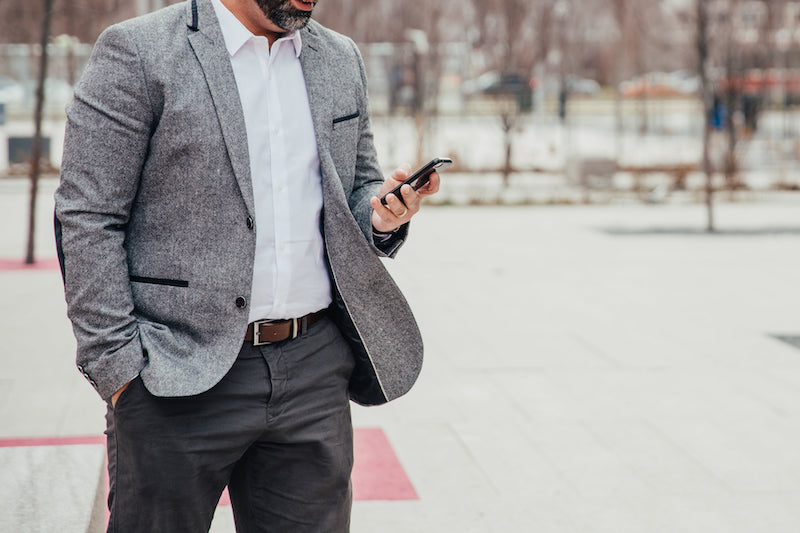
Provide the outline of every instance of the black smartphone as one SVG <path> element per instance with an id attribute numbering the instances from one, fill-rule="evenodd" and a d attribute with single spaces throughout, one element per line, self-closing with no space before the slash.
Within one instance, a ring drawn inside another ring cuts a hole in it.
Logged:
<path id="1" fill-rule="evenodd" d="M 415 172 L 408 178 L 388 193 L 381 198 L 381 203 L 387 206 L 387 196 L 393 194 L 405 205 L 403 198 L 400 192 L 401 187 L 406 184 L 411 185 L 414 190 L 418 190 L 429 182 L 431 174 L 435 171 L 444 170 L 454 162 L 448 158 L 435 158 Z"/>

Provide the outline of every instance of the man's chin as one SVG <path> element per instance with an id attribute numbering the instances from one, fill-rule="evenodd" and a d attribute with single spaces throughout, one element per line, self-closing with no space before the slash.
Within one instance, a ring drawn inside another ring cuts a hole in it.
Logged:
<path id="1" fill-rule="evenodd" d="M 310 18 L 311 13 L 309 11 L 308 14 L 309 15 L 300 17 L 300 16 L 293 17 L 289 20 L 286 20 L 279 23 L 273 20 L 277 25 L 287 32 L 298 31 L 306 27 L 311 17 Z"/>
<path id="2" fill-rule="evenodd" d="M 288 32 L 300 30 L 307 25 L 311 17 L 311 10 L 290 9 L 285 11 L 277 12 L 272 12 L 267 16 L 271 21 L 284 30 Z"/>
<path id="3" fill-rule="evenodd" d="M 255 0 L 255 2 L 270 21 L 278 27 L 287 32 L 299 30 L 305 27 L 310 19 L 313 8 L 316 4 L 315 0 L 308 1 L 302 0 Z"/>

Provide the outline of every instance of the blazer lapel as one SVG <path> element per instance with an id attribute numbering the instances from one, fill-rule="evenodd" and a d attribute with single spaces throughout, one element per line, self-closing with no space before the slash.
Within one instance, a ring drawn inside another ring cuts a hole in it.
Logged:
<path id="1" fill-rule="evenodd" d="M 234 173 L 249 213 L 254 214 L 254 204 L 246 130 L 243 113 L 227 48 L 212 5 L 209 0 L 193 0 L 187 3 L 187 22 L 189 42 L 203 70 L 210 91 Z"/>
<path id="2" fill-rule="evenodd" d="M 332 112 L 330 99 L 327 91 L 331 86 L 329 78 L 332 74 L 329 70 L 321 52 L 321 43 L 311 22 L 302 32 L 302 48 L 300 59 L 306 85 L 320 158 L 322 159 L 328 151 L 332 126 Z M 323 179 L 327 179 L 323 174 Z"/>

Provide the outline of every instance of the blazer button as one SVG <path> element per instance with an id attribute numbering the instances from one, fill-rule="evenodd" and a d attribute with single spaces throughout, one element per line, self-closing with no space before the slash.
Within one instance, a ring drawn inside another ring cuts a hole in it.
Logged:
<path id="1" fill-rule="evenodd" d="M 241 297 L 237 297 L 235 303 L 238 308 L 242 308 L 246 307 L 247 303 L 246 299 L 245 298 L 240 296 Z"/>
<path id="2" fill-rule="evenodd" d="M 248 216 L 246 221 L 247 227 L 247 228 L 252 230 L 254 226 L 254 221 L 252 217 Z"/>

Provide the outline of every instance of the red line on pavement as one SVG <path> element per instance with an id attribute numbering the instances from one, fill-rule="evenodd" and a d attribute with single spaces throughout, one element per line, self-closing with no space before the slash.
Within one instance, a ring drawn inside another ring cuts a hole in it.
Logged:
<path id="1" fill-rule="evenodd" d="M 57 446 L 74 445 L 99 444 L 106 445 L 106 437 L 102 435 L 93 435 L 91 436 L 44 437 L 10 438 L 0 439 L 0 448 L 13 447 Z"/>
<path id="2" fill-rule="evenodd" d="M 359 428 L 354 431 L 354 452 L 355 460 L 352 481 L 355 500 L 417 500 L 418 496 L 406 473 L 396 455 L 384 432 L 379 428 Z"/>
<path id="3" fill-rule="evenodd" d="M 415 500 L 419 497 L 382 429 L 378 428 L 356 428 L 354 432 L 354 453 L 355 459 L 352 477 L 354 501 L 378 500 L 388 501 Z M 85 445 L 88 444 L 105 445 L 107 439 L 102 434 L 92 436 L 7 438 L 0 440 L 0 448 L 46 446 Z M 230 505 L 230 500 L 226 488 L 218 505 Z"/>
<path id="4" fill-rule="evenodd" d="M 40 270 L 60 270 L 58 259 L 54 257 L 49 258 L 34 259 L 36 261 L 32 264 L 25 263 L 24 259 L 8 258 L 0 258 L 0 271 Z"/>

